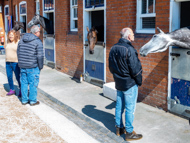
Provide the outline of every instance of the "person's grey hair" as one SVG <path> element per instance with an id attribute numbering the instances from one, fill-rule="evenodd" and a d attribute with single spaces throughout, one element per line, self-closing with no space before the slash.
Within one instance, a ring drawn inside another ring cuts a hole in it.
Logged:
<path id="1" fill-rule="evenodd" d="M 35 26 L 32 26 L 30 31 L 32 31 L 30 32 L 34 34 L 39 31 L 40 31 L 40 29 L 38 25 L 33 25 Z"/>
<path id="2" fill-rule="evenodd" d="M 131 32 L 129 28 L 123 28 L 120 33 L 121 34 L 121 38 L 126 38 L 124 39 L 128 38 L 128 37 L 131 33 Z"/>

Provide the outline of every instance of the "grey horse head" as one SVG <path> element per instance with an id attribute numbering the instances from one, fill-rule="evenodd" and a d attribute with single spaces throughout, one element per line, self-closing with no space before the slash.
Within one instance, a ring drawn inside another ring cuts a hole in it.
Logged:
<path id="1" fill-rule="evenodd" d="M 162 30 L 157 27 L 157 29 L 159 32 L 159 34 L 157 34 L 153 35 L 152 39 L 142 47 L 140 49 L 140 55 L 145 57 L 146 56 L 150 53 L 155 53 L 162 52 L 166 51 L 169 46 L 176 46 L 184 48 L 190 48 L 190 29 L 187 27 L 182 28 L 169 33 L 167 33 L 165 34 Z"/>
<path id="2" fill-rule="evenodd" d="M 46 26 L 45 28 L 45 23 L 43 19 L 40 15 L 36 14 L 28 24 L 28 28 L 30 28 L 34 25 L 38 25 L 39 23 L 45 30 Z"/>
<path id="3" fill-rule="evenodd" d="M 153 35 L 152 39 L 142 47 L 140 49 L 140 55 L 142 56 L 146 56 L 150 53 L 155 53 L 162 52 L 166 50 L 167 50 L 168 46 L 172 42 L 172 38 L 171 40 L 170 35 L 166 34 L 160 29 L 157 26 L 157 30 L 159 31 L 159 34 L 157 34 Z"/>

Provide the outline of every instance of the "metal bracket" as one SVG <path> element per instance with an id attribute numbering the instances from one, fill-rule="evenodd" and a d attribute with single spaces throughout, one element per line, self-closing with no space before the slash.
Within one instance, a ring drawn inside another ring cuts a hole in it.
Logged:
<path id="1" fill-rule="evenodd" d="M 190 97 L 190 87 L 188 87 L 188 94 Z"/>
<path id="2" fill-rule="evenodd" d="M 171 56 L 176 56 L 177 57 L 181 55 L 178 53 L 170 53 Z"/>
<path id="3" fill-rule="evenodd" d="M 103 44 L 104 49 L 106 45 L 104 41 Z"/>
<path id="4" fill-rule="evenodd" d="M 83 74 L 85 75 L 84 76 L 85 78 L 89 76 L 89 73 L 87 72 Z"/>
<path id="5" fill-rule="evenodd" d="M 177 103 L 180 104 L 180 101 L 177 97 L 176 95 L 174 98 Z"/>
<path id="6" fill-rule="evenodd" d="M 189 114 L 190 114 L 190 110 L 186 109 L 185 112 Z"/>
<path id="7" fill-rule="evenodd" d="M 96 65 L 93 64 L 92 66 L 92 70 L 95 71 L 96 69 Z"/>

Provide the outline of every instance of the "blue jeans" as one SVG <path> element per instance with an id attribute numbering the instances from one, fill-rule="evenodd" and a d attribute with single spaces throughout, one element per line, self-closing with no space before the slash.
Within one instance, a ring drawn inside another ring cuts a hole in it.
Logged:
<path id="1" fill-rule="evenodd" d="M 125 108 L 125 127 L 127 132 L 130 133 L 133 131 L 133 126 L 132 124 L 134 120 L 134 114 L 137 100 L 138 90 L 138 85 L 135 85 L 126 91 L 121 91 L 117 90 L 117 98 L 116 105 L 115 116 L 115 120 L 116 126 L 121 128 L 124 127 L 122 119 L 122 115 Z"/>
<path id="2" fill-rule="evenodd" d="M 37 87 L 38 87 L 40 71 L 38 67 L 34 68 L 27 69 L 21 68 L 21 79 L 20 77 L 21 85 L 22 101 L 22 103 L 28 103 L 33 104 L 37 102 Z M 29 87 L 29 98 L 28 95 L 28 85 Z"/>
<path id="3" fill-rule="evenodd" d="M 16 78 L 20 89 L 21 86 L 20 81 L 20 68 L 18 67 L 18 63 L 12 62 L 6 62 L 6 70 L 8 82 L 10 89 L 14 90 L 13 75 L 13 70 L 15 74 L 15 76 Z"/>

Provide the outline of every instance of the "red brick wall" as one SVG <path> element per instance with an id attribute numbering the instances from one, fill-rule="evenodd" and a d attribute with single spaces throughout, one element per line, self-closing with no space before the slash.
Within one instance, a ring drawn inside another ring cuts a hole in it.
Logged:
<path id="1" fill-rule="evenodd" d="M 79 77 L 81 73 L 82 75 L 83 69 L 83 5 L 82 0 L 78 0 L 78 32 L 71 32 L 70 29 L 70 0 L 66 0 L 62 1 L 55 1 L 55 16 L 56 14 L 55 21 L 55 29 L 56 49 L 56 65 L 57 69 L 63 72 L 72 76 Z"/>
<path id="2" fill-rule="evenodd" d="M 106 24 L 107 22 L 106 29 L 107 29 L 106 32 L 106 47 L 107 49 L 106 56 L 107 61 L 106 66 L 107 64 L 106 71 L 106 81 L 108 82 L 113 81 L 113 79 L 112 75 L 109 70 L 108 65 L 108 59 L 110 50 L 113 45 L 118 42 L 118 41 L 120 37 L 120 33 L 121 29 L 125 27 L 130 27 L 134 29 L 132 30 L 135 30 L 136 24 L 136 1 L 132 0 L 124 0 L 120 1 L 112 0 L 108 0 L 106 4 Z"/>
<path id="3" fill-rule="evenodd" d="M 143 83 L 139 90 L 139 100 L 145 103 L 153 106 L 162 108 L 167 111 L 167 102 L 168 68 L 168 51 L 162 53 L 150 54 L 146 57 L 139 57 L 142 64 L 143 72 Z M 113 81 L 112 74 L 109 72 L 108 63 L 109 52 L 112 45 L 116 43 L 120 37 L 119 33 L 122 28 L 127 27 L 131 27 L 134 31 L 136 27 L 136 1 L 132 0 L 127 0 L 119 1 L 111 0 L 107 2 L 107 55 L 107 82 Z M 169 32 L 169 1 L 161 0 L 156 0 L 156 27 L 160 27 L 164 32 Z M 135 33 L 135 42 L 132 43 L 137 50 L 138 50 L 147 42 L 151 39 L 152 35 L 150 34 L 139 34 Z"/>

